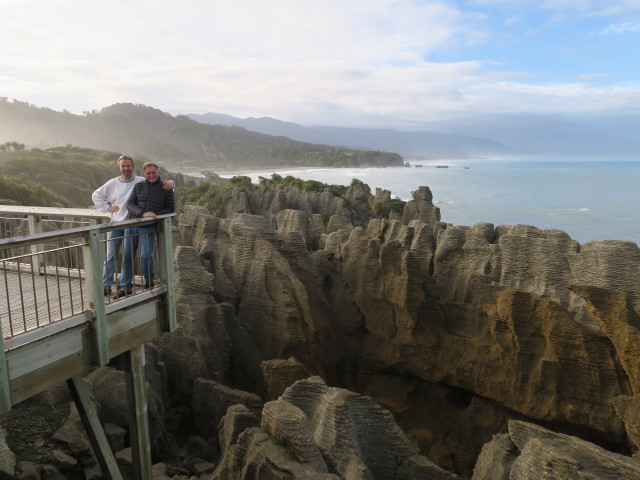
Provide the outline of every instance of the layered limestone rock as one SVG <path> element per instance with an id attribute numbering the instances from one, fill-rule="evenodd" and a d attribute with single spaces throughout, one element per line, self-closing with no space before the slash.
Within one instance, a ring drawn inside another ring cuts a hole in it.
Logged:
<path id="1" fill-rule="evenodd" d="M 433 197 L 432 193 L 428 187 L 421 187 L 416 191 L 412 192 L 412 200 L 408 202 L 403 211 L 403 223 L 406 224 L 413 220 L 418 220 L 427 224 L 434 224 L 440 221 L 440 209 L 432 204 Z"/>
<path id="2" fill-rule="evenodd" d="M 257 350 L 257 363 L 248 369 L 259 375 L 259 361 L 294 356 L 304 364 L 319 367 L 323 365 L 322 356 L 332 352 L 321 348 L 330 343 L 325 340 L 332 337 L 328 316 L 327 299 L 318 296 L 316 292 L 321 291 L 323 280 L 300 232 L 292 231 L 279 235 L 263 216 L 239 215 L 231 219 L 220 219 L 209 221 L 201 217 L 193 220 L 193 248 L 208 261 L 213 275 L 213 294 L 216 299 L 225 301 L 234 307 L 237 327 L 249 335 Z"/>
<path id="3" fill-rule="evenodd" d="M 338 476 L 329 473 L 310 471 L 292 458 L 287 450 L 274 442 L 274 438 L 260 428 L 250 428 L 242 431 L 237 441 L 229 450 L 213 474 L 206 478 L 213 480 L 234 480 L 240 478 L 246 478 L 243 473 L 250 472 L 254 478 L 292 480 L 300 479 L 311 480 L 340 480 Z"/>
<path id="4" fill-rule="evenodd" d="M 280 396 L 288 386 L 292 385 L 295 381 L 307 378 L 311 375 L 307 368 L 293 356 L 286 360 L 278 359 L 269 360 L 261 362 L 261 370 L 267 391 L 268 399 L 273 400 Z"/>
<path id="5" fill-rule="evenodd" d="M 576 437 L 556 433 L 534 424 L 512 420 L 509 424 L 508 433 L 498 435 L 483 448 L 474 471 L 472 480 L 535 480 L 542 479 L 591 480 L 640 480 L 640 461 L 621 455 L 613 453 Z"/>
<path id="6" fill-rule="evenodd" d="M 194 378 L 205 378 L 220 380 L 228 369 L 230 337 L 224 325 L 225 307 L 213 301 L 213 275 L 205 269 L 204 263 L 197 251 L 190 247 L 178 246 L 174 253 L 176 297 L 176 308 L 180 313 L 179 328 L 170 335 L 166 334 L 152 341 L 162 350 L 173 352 L 164 359 L 169 380 L 178 391 L 191 392 Z"/>
<path id="7" fill-rule="evenodd" d="M 172 458 L 178 456 L 178 448 L 173 434 L 168 431 L 165 421 L 169 403 L 166 387 L 168 382 L 161 359 L 162 353 L 152 344 L 147 344 L 144 348 L 146 358 L 144 371 L 146 388 L 147 408 L 149 416 L 149 426 L 151 442 L 151 448 L 155 456 Z M 95 401 L 99 405 L 98 414 L 103 424 L 112 424 L 127 429 L 129 428 L 125 373 L 110 367 L 103 367 L 96 370 L 87 377 L 86 381 L 93 394 Z M 121 369 L 126 366 L 120 365 Z"/>
<path id="8" fill-rule="evenodd" d="M 412 441 L 432 460 L 468 477 L 483 444 L 504 427 L 509 418 L 533 419 L 549 425 L 581 432 L 587 439 L 610 444 L 637 455 L 640 444 L 638 416 L 639 374 L 640 251 L 634 242 L 608 241 L 581 245 L 559 230 L 545 230 L 525 225 L 497 226 L 483 222 L 473 226 L 455 226 L 441 223 L 426 191 L 419 191 L 399 219 L 370 218 L 364 230 L 347 217 L 332 217 L 326 225 L 317 212 L 297 208 L 283 188 L 260 193 L 274 216 L 239 214 L 223 220 L 188 211 L 180 220 L 185 246 L 198 253 L 203 270 L 213 275 L 213 293 L 207 294 L 215 305 L 229 305 L 224 322 L 235 357 L 243 359 L 228 368 L 267 397 L 265 362 L 295 357 L 309 372 L 365 394 L 394 410 Z M 435 406 L 424 409 L 426 399 Z"/>
<path id="9" fill-rule="evenodd" d="M 248 428 L 233 437 L 231 442 L 221 439 L 221 444 L 229 445 L 211 479 L 233 479 L 241 477 L 241 472 L 252 471 L 260 478 L 302 479 L 325 480 L 342 478 L 346 480 L 387 479 L 405 480 L 415 479 L 452 480 L 459 477 L 446 472 L 419 455 L 396 424 L 391 414 L 370 399 L 342 389 L 328 387 L 318 376 L 293 383 L 278 400 L 267 403 L 263 408 L 261 427 Z M 236 423 L 240 421 L 247 425 L 247 410 L 233 406 L 224 418 L 221 432 L 237 432 Z"/>
<path id="10" fill-rule="evenodd" d="M 234 189 L 231 200 L 226 206 L 227 217 L 232 217 L 238 213 L 244 213 L 264 216 L 272 226 L 276 225 L 278 216 L 281 211 L 289 209 L 304 212 L 309 218 L 315 215 L 328 216 L 336 215 L 347 218 L 352 224 L 359 224 L 367 220 L 371 215 L 370 196 L 370 190 L 368 186 L 355 181 L 351 188 L 342 195 L 328 187 L 322 192 L 306 191 L 297 187 L 281 184 L 271 188 L 246 191 L 239 188 Z"/>
<path id="11" fill-rule="evenodd" d="M 192 408 L 196 430 L 205 435 L 215 432 L 220 421 L 227 411 L 229 407 L 240 404 L 252 412 L 254 416 L 258 416 L 264 403 L 261 398 L 254 394 L 242 390 L 234 389 L 217 382 L 201 378 L 197 378 L 194 383 L 193 392 Z"/>

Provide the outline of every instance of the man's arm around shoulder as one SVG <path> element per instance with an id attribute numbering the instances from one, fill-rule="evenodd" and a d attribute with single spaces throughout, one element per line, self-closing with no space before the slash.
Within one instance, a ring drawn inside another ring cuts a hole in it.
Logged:
<path id="1" fill-rule="evenodd" d="M 165 197 L 164 202 L 164 208 L 163 208 L 157 212 L 158 215 L 162 215 L 176 212 L 175 211 L 175 199 L 173 190 L 164 190 Z"/>

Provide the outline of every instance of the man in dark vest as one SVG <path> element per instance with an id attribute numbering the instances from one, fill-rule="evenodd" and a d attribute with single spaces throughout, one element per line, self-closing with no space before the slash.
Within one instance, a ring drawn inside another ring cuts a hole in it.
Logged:
<path id="1" fill-rule="evenodd" d="M 152 162 L 147 162 L 142 166 L 146 180 L 136 184 L 128 200 L 127 208 L 132 218 L 156 218 L 161 215 L 175 212 L 174 190 L 163 190 L 163 183 L 158 174 L 158 165 Z M 124 286 L 114 298 L 119 298 L 131 294 L 133 290 L 133 258 L 135 238 L 139 239 L 142 272 L 144 279 L 144 287 L 149 288 L 153 287 L 154 270 L 153 257 L 154 233 L 156 229 L 156 225 L 129 228 L 125 230 L 124 255 L 125 265 L 124 269 L 125 279 Z"/>

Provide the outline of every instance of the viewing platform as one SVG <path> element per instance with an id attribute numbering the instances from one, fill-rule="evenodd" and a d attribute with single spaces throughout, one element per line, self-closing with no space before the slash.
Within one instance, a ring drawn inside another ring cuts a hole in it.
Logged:
<path id="1" fill-rule="evenodd" d="M 134 462 L 137 478 L 151 478 L 151 469 L 144 377 L 144 343 L 163 333 L 175 330 L 176 322 L 172 253 L 172 214 L 152 219 L 137 219 L 112 224 L 104 214 L 91 209 L 72 209 L 0 205 L 0 323 L 2 330 L 0 357 L 0 413 L 8 412 L 12 406 L 66 380 L 80 412 L 106 478 L 122 478 L 110 451 L 82 378 L 97 367 L 110 364 L 125 371 Z M 142 280 L 139 254 L 135 255 L 133 292 L 117 300 L 103 293 L 103 266 L 105 257 L 107 232 L 135 226 L 147 226 L 157 224 L 154 253 L 155 279 L 146 289 Z"/>

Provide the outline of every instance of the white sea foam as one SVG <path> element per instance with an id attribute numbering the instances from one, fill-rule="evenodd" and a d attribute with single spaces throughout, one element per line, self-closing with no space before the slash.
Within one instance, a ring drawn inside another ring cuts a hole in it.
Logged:
<path id="1" fill-rule="evenodd" d="M 412 192 L 425 185 L 430 188 L 441 211 L 442 221 L 456 225 L 473 225 L 481 221 L 501 225 L 527 224 L 539 227 L 563 230 L 580 243 L 608 239 L 630 240 L 640 244 L 637 207 L 640 202 L 640 161 L 611 161 L 605 158 L 601 162 L 558 159 L 554 161 L 547 158 L 522 160 L 497 159 L 464 159 L 418 160 L 406 159 L 413 167 L 367 168 L 318 168 L 273 170 L 282 176 L 290 175 L 307 180 L 311 179 L 331 184 L 349 185 L 354 177 L 369 185 L 373 192 L 378 188 L 389 190 L 392 196 L 407 200 L 412 198 Z M 249 175 L 256 184 L 259 176 L 271 176 L 257 173 Z M 435 168 L 435 165 L 449 165 L 451 168 Z M 424 168 L 413 168 L 416 163 L 422 164 Z"/>
<path id="2" fill-rule="evenodd" d="M 592 210 L 590 209 L 585 207 L 583 208 L 569 208 L 557 210 L 552 211 L 548 212 L 548 215 L 561 215 L 575 213 L 589 212 Z"/>

